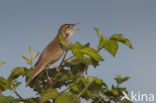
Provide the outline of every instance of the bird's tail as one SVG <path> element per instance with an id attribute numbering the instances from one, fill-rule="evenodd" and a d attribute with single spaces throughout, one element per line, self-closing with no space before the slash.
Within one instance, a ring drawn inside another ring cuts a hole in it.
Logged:
<path id="1" fill-rule="evenodd" d="M 28 79 L 26 84 L 26 88 L 34 78 L 42 71 L 44 71 L 42 70 L 46 67 L 40 66 L 35 66 L 35 67 L 32 74 Z"/>

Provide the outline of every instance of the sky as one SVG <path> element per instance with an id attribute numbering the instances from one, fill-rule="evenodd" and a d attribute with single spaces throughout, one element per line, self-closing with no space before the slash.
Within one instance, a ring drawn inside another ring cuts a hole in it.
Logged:
<path id="1" fill-rule="evenodd" d="M 21 56 L 23 54 L 27 56 L 29 55 L 28 48 L 30 45 L 34 51 L 42 51 L 47 44 L 56 36 L 58 29 L 62 24 L 69 23 L 81 23 L 76 27 L 80 28 L 80 31 L 76 31 L 73 35 L 70 41 L 74 43 L 78 41 L 83 44 L 87 42 L 91 42 L 91 46 L 96 47 L 98 38 L 94 29 L 92 28 L 96 27 L 100 29 L 101 33 L 103 33 L 108 37 L 115 33 L 121 33 L 130 40 L 134 48 L 134 50 L 129 49 L 129 48 L 122 44 L 119 45 L 119 49 L 115 58 L 105 51 L 100 52 L 103 57 L 104 57 L 105 61 L 100 63 L 100 65 L 95 69 L 91 67 L 87 73 L 91 76 L 96 76 L 102 79 L 110 85 L 115 83 L 114 78 L 117 73 L 123 76 L 129 76 L 132 78 L 121 86 L 127 86 L 128 91 L 132 91 L 137 92 L 154 94 L 156 97 L 156 84 L 155 80 L 156 76 L 156 62 L 155 58 L 156 48 L 155 43 L 156 45 L 155 37 L 156 39 L 156 5 L 155 7 L 156 1 L 154 0 L 89 0 L 34 0 L 1 0 L 0 3 L 0 61 L 4 61 L 6 64 L 0 67 L 0 76 L 8 77 L 12 69 L 18 66 L 24 66 L 29 67 L 25 61 Z M 26 98 L 36 95 L 29 87 L 25 88 L 25 83 L 23 83 L 17 90 L 22 97 Z M 4 95 L 10 95 L 15 96 L 12 92 L 7 91 Z M 20 78 L 19 81 L 24 81 L 24 78 Z M 55 64 L 59 64 L 59 60 L 58 62 Z"/>

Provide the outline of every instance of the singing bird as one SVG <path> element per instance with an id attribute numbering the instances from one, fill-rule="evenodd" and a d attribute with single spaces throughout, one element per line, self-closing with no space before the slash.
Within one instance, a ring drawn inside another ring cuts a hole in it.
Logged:
<path id="1" fill-rule="evenodd" d="M 54 39 L 48 44 L 41 54 L 38 60 L 34 66 L 33 72 L 31 76 L 29 77 L 27 81 L 26 86 L 28 86 L 31 81 L 41 72 L 47 67 L 51 65 L 51 64 L 55 62 L 62 56 L 64 52 L 64 48 L 62 44 L 60 42 L 59 38 L 61 35 L 64 39 L 65 40 L 69 40 L 69 39 L 75 31 L 75 30 L 79 30 L 77 29 L 72 28 L 77 24 L 63 24 L 59 29 L 58 33 Z M 58 70 L 59 68 L 55 66 L 57 71 L 60 71 Z"/>

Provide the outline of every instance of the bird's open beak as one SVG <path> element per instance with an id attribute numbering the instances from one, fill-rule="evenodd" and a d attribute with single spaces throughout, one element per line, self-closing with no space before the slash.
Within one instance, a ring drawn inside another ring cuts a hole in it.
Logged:
<path id="1" fill-rule="evenodd" d="M 72 27 L 76 26 L 77 24 L 81 24 L 79 23 L 74 23 L 76 24 L 72 24 Z M 73 28 L 73 30 L 81 30 L 78 28 Z"/>

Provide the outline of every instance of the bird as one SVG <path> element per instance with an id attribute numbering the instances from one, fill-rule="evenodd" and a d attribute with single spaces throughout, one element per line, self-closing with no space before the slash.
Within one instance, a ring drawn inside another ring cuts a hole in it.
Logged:
<path id="1" fill-rule="evenodd" d="M 52 64 L 59 60 L 61 56 L 62 56 L 64 52 L 64 48 L 60 41 L 60 36 L 62 36 L 64 40 L 68 41 L 71 37 L 72 35 L 75 31 L 76 30 L 80 30 L 78 29 L 72 28 L 76 25 L 78 24 L 63 24 L 59 29 L 57 34 L 55 38 L 48 44 L 42 52 L 41 55 L 40 55 L 38 60 L 34 66 L 34 67 L 33 71 L 31 75 L 28 79 L 26 84 L 26 88 L 34 78 L 41 72 L 46 68 L 50 66 L 50 65 L 56 68 L 57 71 L 59 71 L 57 66 L 51 65 Z"/>

